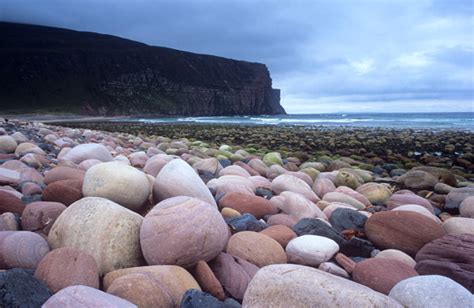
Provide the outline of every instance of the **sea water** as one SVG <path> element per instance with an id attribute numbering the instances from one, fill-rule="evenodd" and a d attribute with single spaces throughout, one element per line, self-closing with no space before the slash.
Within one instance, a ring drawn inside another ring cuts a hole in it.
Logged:
<path id="1" fill-rule="evenodd" d="M 144 123 L 172 123 L 237 124 L 260 125 L 272 125 L 287 126 L 291 125 L 300 126 L 321 126 L 344 127 L 371 127 L 404 128 L 449 129 L 474 131 L 474 112 L 454 112 L 452 113 L 342 113 L 320 114 L 300 114 L 278 115 L 244 116 L 183 117 L 149 118 L 140 118 L 132 120 Z"/>

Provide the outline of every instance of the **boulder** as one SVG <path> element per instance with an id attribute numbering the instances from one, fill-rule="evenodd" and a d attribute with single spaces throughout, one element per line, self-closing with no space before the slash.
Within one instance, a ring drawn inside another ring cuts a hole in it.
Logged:
<path id="1" fill-rule="evenodd" d="M 252 263 L 259 267 L 262 267 L 267 265 L 287 262 L 287 257 L 281 245 L 270 237 L 264 234 L 250 231 L 242 231 L 231 236 L 227 245 L 226 252 L 234 256 L 239 257 Z"/>
<path id="2" fill-rule="evenodd" d="M 452 235 L 470 234 L 474 235 L 474 219 L 470 218 L 460 217 L 452 217 L 443 222 L 443 227 L 447 234 Z"/>
<path id="3" fill-rule="evenodd" d="M 459 208 L 461 217 L 474 218 L 474 196 L 470 196 L 470 197 L 465 198 L 461 203 Z"/>
<path id="4" fill-rule="evenodd" d="M 59 216 L 66 208 L 64 204 L 56 202 L 46 202 L 33 202 L 28 204 L 25 208 L 22 214 L 21 219 L 21 223 L 23 230 L 37 232 L 47 236 L 52 226 L 55 221 Z"/>
<path id="5" fill-rule="evenodd" d="M 286 174 L 282 174 L 275 178 L 272 182 L 271 188 L 276 194 L 280 194 L 284 191 L 288 191 L 300 194 L 307 199 L 313 202 L 316 202 L 320 200 L 318 196 L 314 192 L 308 184 L 302 180 L 292 175 Z"/>
<path id="6" fill-rule="evenodd" d="M 187 196 L 200 199 L 214 206 L 217 206 L 212 194 L 198 175 L 186 162 L 180 159 L 176 159 L 167 163 L 160 171 L 156 177 L 156 180 L 153 187 L 154 200 L 158 201 L 177 196 Z"/>
<path id="7" fill-rule="evenodd" d="M 266 235 L 270 237 L 276 241 L 284 248 L 287 246 L 288 242 L 295 238 L 297 236 L 296 234 L 292 229 L 285 225 L 273 225 L 259 232 Z"/>
<path id="8" fill-rule="evenodd" d="M 393 286 L 405 279 L 419 275 L 414 269 L 414 268 L 398 260 L 385 258 L 369 258 L 357 263 L 352 273 L 352 276 L 354 281 L 369 287 L 374 290 L 382 293 L 388 295 Z"/>
<path id="9" fill-rule="evenodd" d="M 210 262 L 209 265 L 217 278 L 228 293 L 235 299 L 242 300 L 248 285 L 259 269 L 257 266 L 241 258 L 225 253 L 220 253 L 217 257 Z"/>
<path id="10" fill-rule="evenodd" d="M 116 269 L 137 266 L 142 263 L 142 256 L 140 248 L 139 235 L 140 228 L 143 218 L 139 215 L 107 199 L 96 197 L 88 197 L 75 202 L 62 212 L 53 225 L 48 236 L 48 241 L 52 248 L 69 247 L 75 248 L 83 251 L 93 256 L 97 263 L 100 276 Z"/>
<path id="11" fill-rule="evenodd" d="M 300 194 L 288 191 L 284 191 L 277 196 L 271 198 L 270 202 L 274 205 L 292 218 L 298 220 L 305 218 L 318 218 L 327 219 L 326 215 L 312 202 Z"/>
<path id="12" fill-rule="evenodd" d="M 341 208 L 337 208 L 339 209 L 334 210 L 331 215 L 329 221 L 333 228 L 340 232 L 347 230 L 353 230 L 361 232 L 364 231 L 364 226 L 368 218 L 365 215 L 353 210 L 349 209 Z"/>
<path id="13" fill-rule="evenodd" d="M 42 195 L 42 200 L 46 201 L 55 202 L 61 203 L 68 206 L 82 198 L 82 181 L 78 180 L 60 180 L 52 183 L 47 186 Z"/>
<path id="14" fill-rule="evenodd" d="M 277 209 L 271 202 L 264 198 L 239 192 L 232 192 L 225 194 L 223 198 L 219 199 L 219 206 L 223 208 L 225 207 L 234 209 L 242 214 L 246 213 L 250 213 L 258 219 L 262 218 L 266 215 L 276 214 L 278 211 Z"/>
<path id="15" fill-rule="evenodd" d="M 55 293 L 69 286 L 78 285 L 83 285 L 98 289 L 99 287 L 99 275 L 96 261 L 92 256 L 80 250 L 74 248 L 64 247 L 49 252 L 40 262 L 35 272 L 35 277 L 44 282 L 53 293 Z"/>
<path id="16" fill-rule="evenodd" d="M 17 142 L 16 141 L 13 137 L 7 135 L 3 135 L 1 136 L 0 137 L 0 153 L 14 153 L 17 146 Z"/>
<path id="17" fill-rule="evenodd" d="M 157 265 L 155 266 L 149 266 L 135 267 L 116 270 L 105 275 L 103 280 L 104 290 L 108 290 L 115 280 L 121 277 L 132 274 L 147 274 L 157 281 L 170 296 L 174 307 L 179 307 L 182 298 L 187 289 L 196 289 L 201 290 L 198 284 L 191 274 L 182 267 L 169 265 Z"/>
<path id="18" fill-rule="evenodd" d="M 428 190 L 433 190 L 435 185 L 438 183 L 438 179 L 434 176 L 426 171 L 418 170 L 411 170 L 401 176 L 397 180 L 397 182 L 408 189 L 419 190 L 427 189 Z"/>
<path id="19" fill-rule="evenodd" d="M 214 190 L 217 195 L 233 192 L 239 192 L 251 195 L 255 195 L 256 189 L 257 189 L 255 185 L 249 178 L 239 176 L 229 175 L 225 175 L 227 176 L 222 176 L 216 179 L 212 179 L 207 183 L 207 187 Z"/>
<path id="20" fill-rule="evenodd" d="M 417 263 L 415 269 L 422 275 L 442 275 L 450 278 L 462 285 L 471 292 L 474 292 L 474 235 L 467 234 L 461 235 L 447 235 L 441 238 L 437 239 L 426 245 L 418 252 L 415 259 Z"/>
<path id="21" fill-rule="evenodd" d="M 100 197 L 108 199 L 117 203 L 131 210 L 139 210 L 147 200 L 150 194 L 150 186 L 146 174 L 132 167 L 118 162 L 108 162 L 95 165 L 86 171 L 82 188 L 82 192 L 85 197 Z"/>
<path id="22" fill-rule="evenodd" d="M 38 264 L 50 250 L 49 246 L 45 239 L 33 232 L 27 231 L 0 231 L 0 269 L 20 268 L 29 269 L 35 269 L 38 265 Z"/>
<path id="23" fill-rule="evenodd" d="M 9 212 L 21 215 L 25 208 L 25 204 L 21 201 L 21 199 L 8 192 L 0 190 L 0 214 L 4 213 Z"/>
<path id="24" fill-rule="evenodd" d="M 293 239 L 288 244 L 286 248 L 286 252 L 289 258 L 289 262 L 312 266 L 318 266 L 322 263 L 327 261 L 333 257 L 339 250 L 338 244 L 334 241 L 326 237 L 314 235 L 304 235 Z"/>
<path id="25" fill-rule="evenodd" d="M 442 237 L 445 233 L 442 227 L 431 219 L 420 214 L 408 211 L 390 211 L 386 212 L 379 212 L 372 215 L 367 221 L 365 225 L 365 229 L 368 239 L 377 246 L 383 249 L 397 249 L 402 251 L 414 257 L 418 251 L 426 244 L 438 238 Z"/>
<path id="26" fill-rule="evenodd" d="M 118 297 L 87 286 L 79 285 L 75 285 L 63 289 L 48 299 L 41 308 L 71 307 L 83 308 L 98 307 L 109 307 L 132 308 L 136 308 L 137 306 L 125 300 Z"/>
<path id="27" fill-rule="evenodd" d="M 459 209 L 461 203 L 467 198 L 471 196 L 474 196 L 474 187 L 464 187 L 462 188 L 453 189 L 450 193 L 449 191 L 448 195 L 447 195 L 444 208 L 450 210 L 454 210 Z"/>
<path id="28" fill-rule="evenodd" d="M 466 289 L 461 285 L 446 277 L 438 275 L 425 275 L 421 276 L 416 276 L 398 282 L 391 290 L 388 296 L 400 302 L 405 307 L 427 307 L 434 308 L 457 307 L 474 307 L 474 296 Z"/>
<path id="29" fill-rule="evenodd" d="M 168 293 L 158 280 L 148 273 L 134 273 L 122 276 L 114 280 L 108 288 L 106 292 L 118 297 L 126 300 L 140 307 L 154 307 L 165 308 L 177 306 Z"/>
<path id="30" fill-rule="evenodd" d="M 51 294 L 46 285 L 33 276 L 30 270 L 16 268 L 5 271 L 0 271 L 0 307 L 40 307 L 47 301 Z"/>
<path id="31" fill-rule="evenodd" d="M 70 161 L 76 164 L 78 164 L 85 160 L 90 159 L 97 159 L 103 162 L 113 161 L 113 158 L 107 148 L 101 144 L 89 143 L 91 144 L 81 144 L 74 147 L 69 151 L 62 157 L 63 160 Z"/>
<path id="32" fill-rule="evenodd" d="M 405 253 L 399 250 L 393 249 L 387 249 L 382 251 L 381 251 L 374 257 L 377 258 L 384 258 L 393 259 L 404 263 L 413 268 L 415 267 L 416 263 L 416 261 L 411 257 Z"/>
<path id="33" fill-rule="evenodd" d="M 149 265 L 179 265 L 185 267 L 192 266 L 201 260 L 209 261 L 222 251 L 226 246 L 228 235 L 228 228 L 223 218 L 215 207 L 200 199 L 182 196 L 167 199 L 159 203 L 145 216 L 140 231 L 140 242 L 144 257 Z"/>
<path id="34" fill-rule="evenodd" d="M 44 183 L 48 185 L 54 182 L 64 180 L 79 180 L 82 182 L 84 178 L 85 172 L 85 171 L 80 169 L 68 167 L 56 167 L 45 173 L 44 182 Z"/>
<path id="35" fill-rule="evenodd" d="M 259 270 L 249 285 L 245 294 L 242 307 L 338 307 L 402 307 L 398 302 L 386 296 L 371 289 L 351 281 L 325 272 L 320 270 L 305 266 L 288 264 L 282 265 L 271 265 Z"/>

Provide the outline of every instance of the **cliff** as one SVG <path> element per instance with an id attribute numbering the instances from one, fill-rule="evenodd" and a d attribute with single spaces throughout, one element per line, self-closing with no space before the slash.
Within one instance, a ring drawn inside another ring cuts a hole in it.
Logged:
<path id="1" fill-rule="evenodd" d="M 153 46 L 109 35 L 40 26 L 0 22 L 0 99 L 2 112 L 68 112 L 92 115 L 132 115 L 136 114 L 185 115 L 236 115 L 279 114 L 286 113 L 280 104 L 280 91 L 273 88 L 269 72 L 264 64 L 247 62 Z"/>

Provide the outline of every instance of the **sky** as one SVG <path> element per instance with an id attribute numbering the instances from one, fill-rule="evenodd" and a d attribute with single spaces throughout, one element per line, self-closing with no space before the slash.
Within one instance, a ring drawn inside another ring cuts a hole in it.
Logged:
<path id="1" fill-rule="evenodd" d="M 171 0 L 167 1 L 123 0 L 0 0 L 0 20 L 44 25 L 116 35 L 154 45 L 266 64 L 270 70 L 274 87 L 282 90 L 282 104 L 288 113 L 375 112 L 442 112 L 453 111 L 474 112 L 474 0 L 294 0 L 290 1 L 270 0 Z"/>

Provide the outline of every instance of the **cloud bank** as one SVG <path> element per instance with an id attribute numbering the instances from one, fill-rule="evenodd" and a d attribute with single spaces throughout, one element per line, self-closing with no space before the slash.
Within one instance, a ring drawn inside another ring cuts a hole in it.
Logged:
<path id="1" fill-rule="evenodd" d="M 310 113 L 370 111 L 385 112 L 426 111 L 474 111 L 474 8 L 471 0 L 421 0 L 413 1 L 405 0 L 381 1 L 359 0 L 351 1 L 335 0 L 253 1 L 249 0 L 145 1 L 105 0 L 101 1 L 27 0 L 3 0 L 0 4 L 0 20 L 46 25 L 111 34 L 155 45 L 267 64 L 271 72 L 274 86 L 282 89 L 282 104 L 289 113 Z"/>

